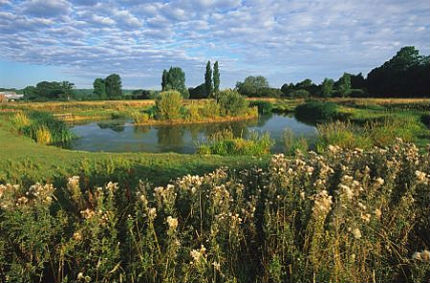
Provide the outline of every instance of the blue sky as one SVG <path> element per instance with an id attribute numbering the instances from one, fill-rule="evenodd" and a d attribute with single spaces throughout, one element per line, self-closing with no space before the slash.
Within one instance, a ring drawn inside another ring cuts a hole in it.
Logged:
<path id="1" fill-rule="evenodd" d="M 44 80 L 70 80 L 80 88 L 91 87 L 94 79 L 113 73 L 121 74 L 124 88 L 159 88 L 162 69 L 180 65 L 185 72 L 188 86 L 196 86 L 203 81 L 206 60 L 220 61 L 222 88 L 231 87 L 249 75 L 265 75 L 272 87 L 279 87 L 285 82 L 296 82 L 308 78 L 320 83 L 325 77 L 338 78 L 344 71 L 364 74 L 393 56 L 404 45 L 414 45 L 424 54 L 430 54 L 430 2 L 426 0 L 332 0 L 318 1 L 296 0 L 185 0 L 169 1 L 107 0 L 38 0 L 22 1 L 0 0 L 0 87 L 23 87 Z"/>

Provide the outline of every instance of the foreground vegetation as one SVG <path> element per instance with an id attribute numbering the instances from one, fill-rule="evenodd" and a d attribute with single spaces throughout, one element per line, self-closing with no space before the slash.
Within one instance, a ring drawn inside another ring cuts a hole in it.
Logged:
<path id="1" fill-rule="evenodd" d="M 25 282 L 162 282 L 308 282 L 422 282 L 430 277 L 429 236 L 430 153 L 420 154 L 415 146 L 398 140 L 397 145 L 386 149 L 346 150 L 333 146 L 323 155 L 311 154 L 291 160 L 279 155 L 273 157 L 268 167 L 237 171 L 224 168 L 202 176 L 185 176 L 165 186 L 155 187 L 145 182 L 131 188 L 121 183 L 108 183 L 101 187 L 88 186 L 85 176 L 68 178 L 67 185 L 55 188 L 48 184 L 38 184 L 28 187 L 0 185 L 0 268 L 3 280 Z"/>

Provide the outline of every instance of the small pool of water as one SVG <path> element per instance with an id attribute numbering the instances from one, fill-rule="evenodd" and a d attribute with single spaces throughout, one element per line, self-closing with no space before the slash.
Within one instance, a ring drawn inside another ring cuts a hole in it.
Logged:
<path id="1" fill-rule="evenodd" d="M 92 151 L 119 152 L 149 152 L 156 153 L 163 152 L 194 153 L 198 144 L 207 140 L 207 137 L 216 132 L 228 128 L 232 129 L 235 136 L 242 136 L 246 138 L 251 131 L 256 131 L 261 133 L 268 132 L 275 142 L 271 151 L 274 153 L 284 152 L 284 147 L 282 141 L 282 134 L 285 128 L 289 128 L 298 136 L 303 136 L 310 140 L 316 138 L 317 132 L 315 127 L 301 122 L 295 119 L 294 116 L 286 116 L 278 114 L 272 114 L 268 115 L 262 115 L 257 119 L 253 120 L 224 123 L 181 125 L 137 126 L 126 120 L 107 120 L 96 122 L 90 122 L 86 124 L 71 126 L 72 132 L 79 137 L 71 142 L 69 149 Z"/>

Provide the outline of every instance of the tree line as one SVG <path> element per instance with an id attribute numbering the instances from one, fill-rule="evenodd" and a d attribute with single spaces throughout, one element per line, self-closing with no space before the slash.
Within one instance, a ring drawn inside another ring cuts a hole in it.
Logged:
<path id="1" fill-rule="evenodd" d="M 418 50 L 413 46 L 407 46 L 402 48 L 390 59 L 382 65 L 371 70 L 365 79 L 362 73 L 356 74 L 345 73 L 338 79 L 325 78 L 321 83 L 317 84 L 308 79 L 295 83 L 285 83 L 279 88 L 270 87 L 267 79 L 263 76 L 247 76 L 243 82 L 237 82 L 235 88 L 240 94 L 250 97 L 279 97 L 304 98 L 312 96 L 319 97 L 430 97 L 430 56 L 420 55 Z M 180 92 L 183 98 L 199 99 L 204 98 L 217 98 L 220 91 L 220 73 L 218 60 L 213 65 L 208 60 L 204 76 L 204 82 L 194 87 L 186 88 L 186 74 L 180 67 L 172 67 L 163 70 L 161 78 L 161 91 L 176 90 Z M 96 78 L 93 83 L 93 91 L 80 96 L 89 99 L 121 99 L 125 98 L 138 99 L 144 99 L 155 98 L 160 91 L 148 90 L 135 90 L 126 96 L 122 88 L 121 77 L 117 74 L 112 74 L 104 78 Z M 28 86 L 22 90 L 25 100 L 63 100 L 78 99 L 78 91 L 73 89 L 75 85 L 69 81 L 55 82 L 42 81 L 35 86 Z"/>

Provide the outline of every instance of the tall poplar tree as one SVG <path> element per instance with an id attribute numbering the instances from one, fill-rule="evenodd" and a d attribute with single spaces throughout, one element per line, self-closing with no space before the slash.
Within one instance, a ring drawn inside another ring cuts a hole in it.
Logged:
<path id="1" fill-rule="evenodd" d="M 214 91 L 214 95 L 217 101 L 218 101 L 219 90 L 220 82 L 220 77 L 218 61 L 216 61 L 214 65 L 213 74 L 213 81 Z"/>
<path id="2" fill-rule="evenodd" d="M 212 71 L 210 61 L 208 61 L 206 66 L 205 79 L 205 89 L 208 97 L 212 97 L 213 95 L 213 90 L 212 75 Z"/>

